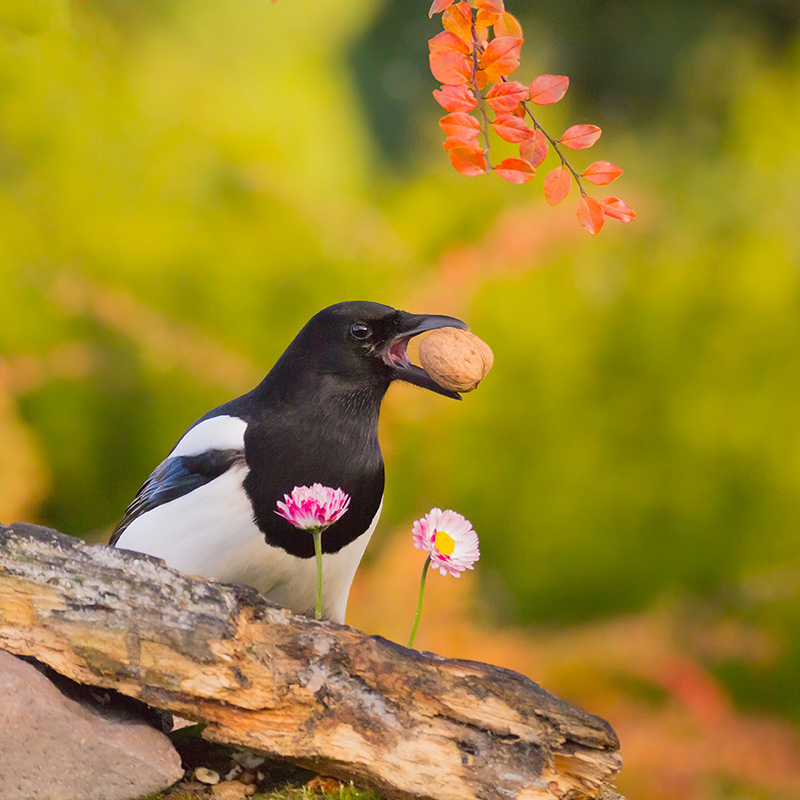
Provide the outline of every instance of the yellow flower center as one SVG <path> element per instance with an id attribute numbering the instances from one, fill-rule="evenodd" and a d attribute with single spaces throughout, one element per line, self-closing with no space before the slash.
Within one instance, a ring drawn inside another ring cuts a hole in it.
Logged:
<path id="1" fill-rule="evenodd" d="M 449 556 L 453 553 L 455 546 L 455 541 L 450 535 L 443 531 L 436 531 L 434 543 L 437 550 L 441 555 Z"/>

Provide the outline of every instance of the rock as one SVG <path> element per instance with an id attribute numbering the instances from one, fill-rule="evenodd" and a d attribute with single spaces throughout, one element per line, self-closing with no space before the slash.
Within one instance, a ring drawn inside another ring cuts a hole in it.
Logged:
<path id="1" fill-rule="evenodd" d="M 33 665 L 4 651 L 0 651 L 0 799 L 10 800 L 132 800 L 167 788 L 183 776 L 180 758 L 167 737 L 146 721 L 125 702 L 118 702 L 106 691 L 89 689 L 62 678 L 58 686 Z M 97 693 L 94 701 L 74 698 L 91 691 Z M 62 681 L 73 686 L 61 688 Z"/>

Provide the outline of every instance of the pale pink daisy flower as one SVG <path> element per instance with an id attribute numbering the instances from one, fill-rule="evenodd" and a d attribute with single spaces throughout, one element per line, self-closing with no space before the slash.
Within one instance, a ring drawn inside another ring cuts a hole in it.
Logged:
<path id="1" fill-rule="evenodd" d="M 415 547 L 429 553 L 432 566 L 444 576 L 449 574 L 458 578 L 465 569 L 471 569 L 480 556 L 478 538 L 469 521 L 460 514 L 452 510 L 443 510 L 435 507 L 422 518 L 415 521 L 412 527 L 412 539 Z"/>
<path id="2" fill-rule="evenodd" d="M 335 489 L 315 483 L 311 486 L 295 486 L 290 495 L 284 495 L 284 501 L 277 501 L 278 510 L 274 512 L 283 517 L 295 527 L 306 530 L 323 529 L 328 527 L 341 518 L 348 508 L 350 500 L 349 495 L 340 488 Z"/>

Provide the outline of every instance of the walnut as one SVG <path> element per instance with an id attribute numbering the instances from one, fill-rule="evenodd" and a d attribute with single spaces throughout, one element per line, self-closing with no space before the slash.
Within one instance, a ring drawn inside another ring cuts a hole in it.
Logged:
<path id="1" fill-rule="evenodd" d="M 459 392 L 473 391 L 488 372 L 493 363 L 493 354 L 489 346 L 469 331 L 453 328 L 442 328 L 433 331 L 420 343 L 419 352 L 420 363 L 437 384 L 443 388 Z"/>

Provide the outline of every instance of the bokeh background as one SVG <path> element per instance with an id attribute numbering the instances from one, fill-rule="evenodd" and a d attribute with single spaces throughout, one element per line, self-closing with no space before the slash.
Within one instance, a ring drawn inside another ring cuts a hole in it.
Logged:
<path id="1" fill-rule="evenodd" d="M 611 221 L 596 239 L 577 227 L 573 200 L 549 209 L 536 180 L 524 187 L 457 175 L 442 150 L 425 41 L 439 30 L 422 0 L 236 0 L 0 0 L 0 520 L 26 519 L 103 542 L 146 475 L 197 415 L 254 385 L 309 316 L 331 302 L 356 298 L 463 317 L 495 349 L 496 367 L 480 389 L 459 404 L 408 386 L 394 386 L 385 403 L 381 429 L 389 484 L 382 521 L 353 591 L 348 620 L 364 629 L 405 642 L 413 613 L 421 556 L 410 547 L 410 523 L 434 505 L 459 509 L 478 529 L 483 556 L 474 573 L 457 581 L 432 575 L 418 645 L 444 654 L 476 658 L 519 669 L 551 690 L 610 720 L 621 737 L 626 764 L 618 785 L 630 800 L 787 800 L 800 796 L 800 8 L 795 0 L 507 1 L 526 29 L 521 80 L 549 71 L 572 77 L 568 99 L 541 114 L 554 133 L 577 121 L 599 124 L 605 135 L 577 164 L 604 157 L 627 169 L 614 188 L 640 215 L 627 227 Z"/>

